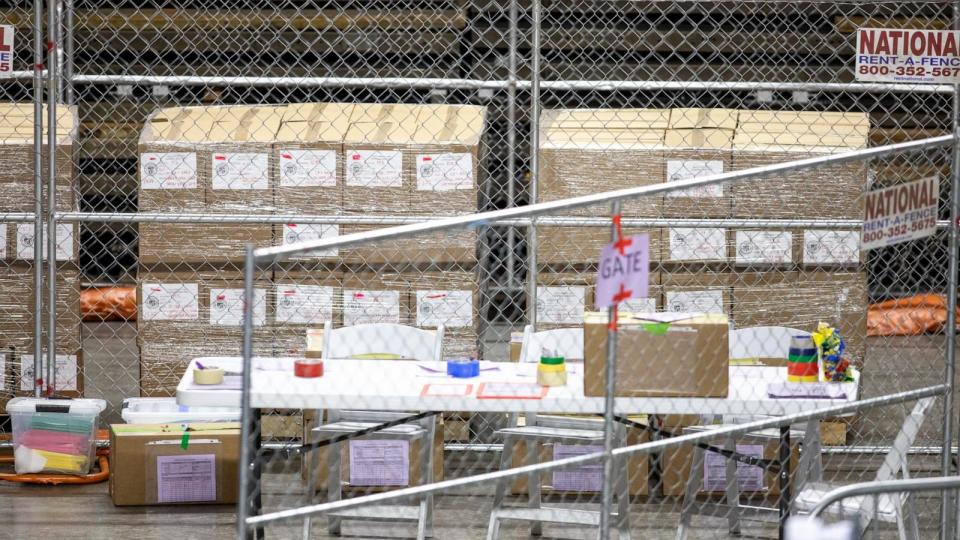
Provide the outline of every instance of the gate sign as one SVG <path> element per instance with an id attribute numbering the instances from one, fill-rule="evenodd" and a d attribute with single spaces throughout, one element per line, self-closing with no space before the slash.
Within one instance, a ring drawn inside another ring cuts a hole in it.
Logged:
<path id="1" fill-rule="evenodd" d="M 857 80 L 871 82 L 925 83 L 933 84 L 951 84 L 960 83 L 960 31 L 905 29 L 878 29 L 860 28 L 857 34 L 855 75 Z"/>
<path id="2" fill-rule="evenodd" d="M 862 234 L 861 249 L 866 250 L 914 240 L 932 235 L 936 229 L 939 194 L 939 176 L 924 179 L 867 193 L 865 200 L 865 215 Z"/>
<path id="3" fill-rule="evenodd" d="M 646 233 L 625 238 L 621 237 L 619 241 L 606 245 L 602 250 L 596 288 L 595 309 L 607 308 L 634 298 L 646 298 L 648 294 L 649 266 L 649 237 Z"/>
<path id="4" fill-rule="evenodd" d="M 14 44 L 14 27 L 10 25 L 0 25 L 0 74 L 12 72 L 13 68 Z"/>

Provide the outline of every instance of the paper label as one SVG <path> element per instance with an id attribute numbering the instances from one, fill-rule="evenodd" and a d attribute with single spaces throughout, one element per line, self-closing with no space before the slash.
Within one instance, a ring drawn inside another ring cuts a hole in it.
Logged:
<path id="1" fill-rule="evenodd" d="M 715 452 L 707 451 L 705 455 L 703 475 L 704 474 L 703 491 L 714 492 L 725 491 L 727 486 L 726 471 L 727 459 L 721 454 Z M 736 476 L 739 492 L 753 492 L 762 491 L 764 487 L 763 469 L 761 467 L 737 462 Z M 763 458 L 763 445 L 746 445 L 736 444 L 736 451 L 741 454 L 752 457 Z"/>
<path id="2" fill-rule="evenodd" d="M 210 307 L 209 324 L 216 326 L 242 326 L 245 306 L 244 298 L 245 294 L 244 289 L 210 289 L 209 294 L 209 303 Z M 255 302 L 253 308 L 253 326 L 263 326 L 266 322 L 266 291 L 262 289 L 254 289 Z"/>
<path id="3" fill-rule="evenodd" d="M 727 260 L 727 231 L 723 228 L 669 228 L 670 260 L 706 261 L 711 260 Z"/>
<path id="4" fill-rule="evenodd" d="M 431 291 L 416 291 L 416 298 L 417 305 L 416 322 L 417 326 L 428 327 L 436 327 L 442 324 L 447 328 L 460 327 L 471 327 L 473 323 L 473 296 L 471 291 L 455 290 L 435 290 Z"/>
<path id="5" fill-rule="evenodd" d="M 602 461 L 575 468 L 555 471 L 552 480 L 552 488 L 563 491 L 594 492 L 602 490 Z M 556 460 L 603 452 L 603 445 L 581 445 L 553 444 L 553 459 Z"/>
<path id="6" fill-rule="evenodd" d="M 665 295 L 666 307 L 667 311 L 679 313 L 725 313 L 723 298 L 723 294 L 721 290 L 699 290 L 695 291 L 667 291 Z"/>
<path id="7" fill-rule="evenodd" d="M 269 189 L 269 155 L 262 153 L 214 153 L 212 157 L 212 189 L 217 190 L 264 190 Z"/>
<path id="8" fill-rule="evenodd" d="M 216 501 L 216 459 L 214 454 L 203 454 L 201 455 L 177 455 L 157 456 L 157 503 L 207 502 Z"/>
<path id="9" fill-rule="evenodd" d="M 77 356 L 56 354 L 55 359 L 55 388 L 59 391 L 79 391 Z M 39 378 L 34 376 L 34 355 L 21 355 L 21 367 L 20 391 L 33 391 L 35 380 L 38 386 L 46 392 L 47 386 L 46 376 L 48 367 L 47 354 L 42 354 L 41 359 L 41 373 Z"/>
<path id="10" fill-rule="evenodd" d="M 398 151 L 372 150 L 348 150 L 346 154 L 346 185 L 362 187 L 402 187 L 402 153 Z"/>
<path id="11" fill-rule="evenodd" d="M 841 231 L 805 230 L 804 236 L 803 263 L 808 264 L 857 264 L 860 260 L 860 251 L 859 247 L 860 235 L 855 231 Z"/>
<path id="12" fill-rule="evenodd" d="M 648 297 L 649 275 L 649 236 L 644 234 L 624 238 L 603 247 L 600 257 L 600 265 L 595 288 L 595 307 L 599 310 L 613 306 L 623 301 L 635 298 L 644 298 Z"/>
<path id="13" fill-rule="evenodd" d="M 279 152 L 279 160 L 280 186 L 285 187 L 335 187 L 337 178 L 336 152 L 332 150 L 285 149 Z"/>
<path id="14" fill-rule="evenodd" d="M 198 283 L 143 283 L 142 288 L 142 299 L 139 316 L 141 320 L 195 320 L 199 318 Z"/>
<path id="15" fill-rule="evenodd" d="M 74 246 L 74 228 L 72 224 L 57 224 L 56 229 L 57 234 L 55 256 L 58 261 L 75 259 Z M 17 259 L 34 260 L 34 241 L 35 235 L 34 224 L 30 223 L 17 224 Z M 48 257 L 47 232 L 47 225 L 45 222 L 42 229 L 44 237 L 42 248 L 42 256 L 45 261 Z"/>
<path id="16" fill-rule="evenodd" d="M 936 84 L 960 84 L 960 60 L 958 52 L 960 41 L 960 32 L 948 30 L 896 29 L 891 28 L 859 28 L 857 34 L 855 75 L 857 80 L 873 82 L 902 82 Z"/>
<path id="17" fill-rule="evenodd" d="M 7 235 L 8 229 L 7 224 L 3 223 L 0 223 L 0 258 L 7 258 Z"/>
<path id="18" fill-rule="evenodd" d="M 863 224 L 861 249 L 866 250 L 915 240 L 932 235 L 936 230 L 939 196 L 939 177 L 936 176 L 884 189 L 868 192 L 865 198 L 865 215 Z"/>
<path id="19" fill-rule="evenodd" d="M 667 181 L 672 182 L 681 180 L 694 179 L 723 173 L 723 161 L 719 160 L 667 160 Z M 723 185 L 719 184 L 689 188 L 666 192 L 666 197 L 710 197 L 715 198 L 723 196 Z"/>
<path id="20" fill-rule="evenodd" d="M 752 263 L 783 264 L 792 262 L 792 233 L 783 231 L 736 231 L 736 263 Z"/>
<path id="21" fill-rule="evenodd" d="M 192 152 L 180 152 L 176 153 L 142 153 L 140 158 L 141 172 L 140 188 L 146 190 L 175 189 L 190 189 L 197 188 L 197 154 Z"/>
<path id="22" fill-rule="evenodd" d="M 398 440 L 350 440 L 349 445 L 349 468 L 350 484 L 356 486 L 407 486 L 409 482 L 409 442 Z"/>
<path id="23" fill-rule="evenodd" d="M 349 326 L 358 324 L 385 323 L 400 324 L 400 291 L 365 290 L 344 290 L 344 325 Z"/>
<path id="24" fill-rule="evenodd" d="M 417 190 L 426 191 L 441 191 L 464 190 L 472 189 L 474 184 L 472 155 L 468 153 L 445 153 L 441 154 L 425 154 L 417 155 L 416 160 Z"/>
<path id="25" fill-rule="evenodd" d="M 586 306 L 585 302 L 586 286 L 538 286 L 536 305 L 538 322 L 553 324 L 581 324 Z"/>
<path id="26" fill-rule="evenodd" d="M 276 318 L 277 323 L 303 324 L 320 323 L 332 319 L 333 309 L 333 300 L 334 288 L 329 286 L 303 285 L 277 285 L 276 290 L 277 301 Z"/>
<path id="27" fill-rule="evenodd" d="M 335 224 L 285 224 L 282 233 L 283 237 L 282 242 L 284 246 L 296 243 L 338 237 L 339 233 L 339 225 Z M 314 250 L 294 257 L 299 259 L 303 258 L 318 257 L 333 257 L 337 256 L 339 252 L 338 248 L 329 248 L 331 249 Z"/>
<path id="28" fill-rule="evenodd" d="M 7 370 L 7 365 L 8 353 L 0 353 L 0 388 L 7 389 L 7 380 L 6 376 Z"/>
<path id="29" fill-rule="evenodd" d="M 9 73 L 13 71 L 14 45 L 15 27 L 11 25 L 0 25 L 0 73 Z"/>
<path id="30" fill-rule="evenodd" d="M 619 311 L 633 313 L 648 313 L 657 311 L 657 303 L 656 298 L 651 298 L 635 298 L 619 303 Z"/>

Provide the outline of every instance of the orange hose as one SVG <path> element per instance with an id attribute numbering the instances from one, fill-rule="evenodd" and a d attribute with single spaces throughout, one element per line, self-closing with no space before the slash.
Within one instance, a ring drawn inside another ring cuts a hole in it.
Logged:
<path id="1" fill-rule="evenodd" d="M 69 484 L 73 485 L 82 484 L 93 484 L 106 481 L 109 477 L 109 449 L 104 448 L 97 451 L 98 460 L 100 471 L 82 476 L 61 475 L 51 474 L 20 474 L 0 473 L 0 480 L 21 483 L 51 485 Z M 15 460 L 13 456 L 0 456 L 0 462 L 11 463 Z"/>

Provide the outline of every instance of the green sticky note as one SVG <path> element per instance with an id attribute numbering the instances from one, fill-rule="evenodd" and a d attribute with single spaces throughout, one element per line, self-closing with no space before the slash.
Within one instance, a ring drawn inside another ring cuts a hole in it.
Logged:
<path id="1" fill-rule="evenodd" d="M 666 322 L 660 322 L 658 323 L 642 323 L 641 325 L 644 330 L 652 334 L 657 335 L 663 335 L 667 333 L 669 329 L 670 324 Z"/>
<path id="2" fill-rule="evenodd" d="M 188 431 L 184 431 L 181 440 L 180 446 L 184 451 L 188 448 L 190 432 Z"/>

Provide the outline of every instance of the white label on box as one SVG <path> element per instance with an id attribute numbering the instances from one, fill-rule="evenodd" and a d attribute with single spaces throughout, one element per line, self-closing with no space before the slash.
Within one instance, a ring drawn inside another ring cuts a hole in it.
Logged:
<path id="1" fill-rule="evenodd" d="M 139 316 L 141 320 L 195 320 L 199 318 L 198 283 L 143 283 L 142 288 L 142 304 Z"/>
<path id="2" fill-rule="evenodd" d="M 211 502 L 217 500 L 216 487 L 216 461 L 215 454 L 195 454 L 191 455 L 161 455 L 156 457 L 157 503 Z"/>
<path id="3" fill-rule="evenodd" d="M 698 290 L 696 291 L 667 291 L 665 294 L 666 310 L 670 312 L 681 313 L 724 313 L 723 295 L 721 290 Z"/>
<path id="4" fill-rule="evenodd" d="M 58 261 L 74 259 L 74 228 L 72 224 L 57 224 L 56 229 L 57 234 L 56 257 Z M 35 233 L 34 224 L 30 223 L 17 224 L 17 259 L 34 260 L 34 243 Z M 45 261 L 48 257 L 47 232 L 47 226 L 45 222 L 42 229 L 44 237 L 42 248 L 42 256 Z"/>
<path id="5" fill-rule="evenodd" d="M 212 189 L 217 190 L 264 190 L 269 189 L 269 155 L 262 153 L 214 153 L 212 157 Z"/>
<path id="6" fill-rule="evenodd" d="M 783 231 L 736 231 L 736 263 L 755 263 L 778 264 L 790 263 L 792 259 L 792 233 Z"/>
<path id="7" fill-rule="evenodd" d="M 417 326 L 430 327 L 436 327 L 442 324 L 447 328 L 458 327 L 469 327 L 473 325 L 473 297 L 471 291 L 457 290 L 435 290 L 433 291 L 417 291 L 416 296 L 416 322 Z"/>
<path id="8" fill-rule="evenodd" d="M 366 290 L 344 290 L 344 327 L 358 324 L 385 323 L 400 324 L 400 291 Z"/>
<path id="9" fill-rule="evenodd" d="M 596 492 L 602 490 L 602 461 L 577 467 L 554 472 L 552 479 L 552 488 L 556 490 L 580 492 Z M 558 443 L 553 445 L 553 459 L 556 460 L 603 452 L 603 445 L 571 445 Z"/>
<path id="10" fill-rule="evenodd" d="M 669 228 L 670 260 L 704 261 L 715 260 L 727 260 L 727 231 L 723 228 Z"/>
<path id="11" fill-rule="evenodd" d="M 726 490 L 727 482 L 726 472 L 727 458 L 716 452 L 707 451 L 705 455 L 703 475 L 703 492 L 718 492 Z M 758 466 L 737 462 L 736 476 L 739 492 L 755 492 L 762 491 L 764 487 L 763 469 Z M 762 459 L 763 455 L 763 445 L 746 445 L 736 444 L 736 452 L 751 457 Z"/>
<path id="12" fill-rule="evenodd" d="M 395 440 L 350 440 L 349 445 L 349 462 L 350 484 L 356 486 L 405 486 L 409 484 L 409 441 Z"/>
<path id="13" fill-rule="evenodd" d="M 402 187 L 402 153 L 398 151 L 364 150 L 347 150 L 346 155 L 346 185 L 362 187 Z"/>
<path id="14" fill-rule="evenodd" d="M 538 286 L 536 303 L 537 319 L 540 323 L 561 324 L 581 324 L 586 306 L 585 302 L 586 286 Z"/>
<path id="15" fill-rule="evenodd" d="M 417 190 L 431 191 L 469 190 L 474 186 L 472 154 L 468 153 L 444 153 L 436 154 L 417 155 L 416 162 Z"/>
<path id="16" fill-rule="evenodd" d="M 78 373 L 77 356 L 56 354 L 54 388 L 58 391 L 78 391 Z M 39 377 L 34 376 L 34 355 L 21 355 L 21 368 L 20 391 L 33 391 L 35 380 L 44 392 L 47 388 L 46 374 L 48 367 L 47 354 L 42 354 L 41 359 L 41 373 Z"/>
<path id="17" fill-rule="evenodd" d="M 857 264 L 860 260 L 860 236 L 857 231 L 805 230 L 804 235 L 803 264 Z"/>
<path id="18" fill-rule="evenodd" d="M 325 322 L 332 319 L 333 309 L 333 298 L 334 292 L 333 287 L 312 285 L 287 285 L 281 284 L 276 287 L 277 302 L 276 311 L 276 323 L 308 324 Z"/>
<path id="19" fill-rule="evenodd" d="M 209 319 L 209 324 L 216 326 L 242 326 L 244 311 L 244 289 L 210 289 L 209 294 L 209 304 L 210 308 Z M 255 302 L 253 308 L 253 325 L 258 327 L 266 324 L 266 291 L 262 289 L 254 289 Z"/>
<path id="20" fill-rule="evenodd" d="M 141 189 L 148 190 L 173 189 L 192 189 L 197 187 L 197 154 L 190 152 L 180 153 L 145 153 L 140 156 L 141 174 Z"/>
<path id="21" fill-rule="evenodd" d="M 336 160 L 336 152 L 332 150 L 318 150 L 287 149 L 279 151 L 279 163 L 280 183 L 281 187 L 335 187 L 337 167 Z"/>
<path id="22" fill-rule="evenodd" d="M 649 313 L 657 311 L 656 298 L 640 298 L 630 299 L 619 303 L 619 311 L 631 313 Z"/>
<path id="23" fill-rule="evenodd" d="M 286 246 L 302 242 L 338 237 L 339 233 L 339 225 L 335 224 L 295 224 L 292 223 L 283 225 L 282 238 L 282 245 Z M 339 252 L 338 248 L 333 248 L 322 250 L 315 250 L 298 255 L 294 258 L 327 257 L 332 257 L 337 256 Z"/>
<path id="24" fill-rule="evenodd" d="M 711 175 L 723 173 L 723 162 L 719 160 L 704 161 L 700 160 L 667 160 L 667 181 L 669 182 L 706 177 Z M 710 197 L 715 198 L 723 196 L 723 184 L 715 184 L 703 186 L 665 192 L 667 197 Z"/>

